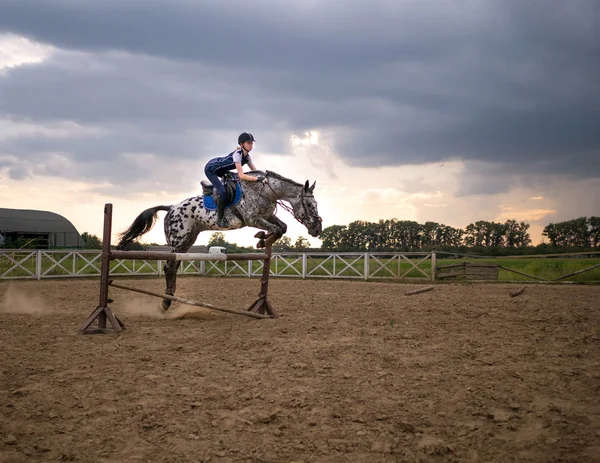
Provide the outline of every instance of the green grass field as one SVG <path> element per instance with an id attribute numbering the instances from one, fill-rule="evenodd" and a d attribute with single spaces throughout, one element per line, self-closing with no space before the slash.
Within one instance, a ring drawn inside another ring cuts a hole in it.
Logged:
<path id="1" fill-rule="evenodd" d="M 464 262 L 471 262 L 497 264 L 542 278 L 551 280 L 570 273 L 587 268 L 600 263 L 600 258 L 542 258 L 512 259 L 508 258 L 496 259 L 492 258 L 480 259 L 438 259 L 436 265 L 441 266 Z M 71 254 L 65 251 L 55 251 L 47 255 L 43 254 L 41 270 L 45 277 L 66 277 L 75 273 L 79 276 L 98 276 L 101 260 L 98 252 Z M 364 279 L 365 270 L 364 253 L 350 256 L 327 257 L 308 254 L 306 272 L 308 277 L 326 277 L 334 275 L 340 278 L 351 278 Z M 426 278 L 431 276 L 431 260 L 427 259 L 418 265 L 424 274 L 415 269 L 404 259 L 396 257 L 391 259 L 372 255 L 369 260 L 369 274 L 371 279 L 390 278 L 397 278 L 402 275 L 408 278 Z M 182 262 L 179 273 L 186 274 L 200 273 L 203 265 L 207 275 L 247 275 L 250 264 L 254 274 L 260 273 L 261 263 L 256 261 L 250 262 Z M 0 278 L 34 277 L 36 273 L 36 265 L 35 252 L 20 251 L 13 253 L 0 253 Z M 111 261 L 111 274 L 116 276 L 134 273 L 146 275 L 158 275 L 157 261 Z M 294 255 L 273 259 L 271 263 L 271 271 L 279 275 L 302 277 L 302 255 Z M 581 282 L 600 281 L 600 267 L 587 272 L 564 279 L 564 281 Z M 536 281 L 530 278 L 500 268 L 498 277 L 499 281 Z M 22 268 L 9 269 L 14 266 L 13 260 L 22 263 Z M 411 256 L 411 261 L 416 264 L 423 258 Z"/>

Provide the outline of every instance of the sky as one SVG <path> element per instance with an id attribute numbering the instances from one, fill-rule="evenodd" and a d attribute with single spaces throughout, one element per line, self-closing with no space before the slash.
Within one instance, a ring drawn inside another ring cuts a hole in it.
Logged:
<path id="1" fill-rule="evenodd" d="M 234 150 L 240 132 L 251 131 L 257 140 L 252 155 L 256 168 L 273 170 L 300 183 L 317 181 L 315 192 L 324 226 L 382 219 L 435 221 L 461 228 L 476 220 L 524 220 L 530 223 L 531 239 L 537 244 L 546 223 L 600 214 L 600 76 L 599 3 L 595 0 L 472 0 L 458 1 L 348 0 L 337 2 L 318 0 L 258 0 L 253 2 L 205 0 L 1 0 L 0 5 L 0 203 L 2 207 L 49 210 L 66 216 L 79 230 L 101 236 L 103 204 L 114 203 L 114 233 L 124 230 L 140 211 L 157 204 L 172 204 L 201 193 L 205 162 Z M 286 212 L 277 213 L 288 225 L 288 235 L 293 241 L 301 234 L 317 247 L 321 244 Z M 255 228 L 225 232 L 228 241 L 253 246 Z M 165 243 L 161 220 L 142 240 Z M 196 244 L 207 244 L 211 232 L 200 234 Z"/>

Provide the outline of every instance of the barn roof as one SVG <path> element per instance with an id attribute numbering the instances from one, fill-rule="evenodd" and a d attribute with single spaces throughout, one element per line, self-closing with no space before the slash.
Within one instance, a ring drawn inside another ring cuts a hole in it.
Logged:
<path id="1" fill-rule="evenodd" d="M 58 214 L 47 211 L 35 210 L 14 209 L 0 208 L 0 232 L 42 233 L 78 233 L 76 229 L 72 223 L 64 217 Z"/>

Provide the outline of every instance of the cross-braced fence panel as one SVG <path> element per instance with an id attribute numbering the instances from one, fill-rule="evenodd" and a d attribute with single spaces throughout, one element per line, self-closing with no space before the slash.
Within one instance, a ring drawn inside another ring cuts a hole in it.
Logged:
<path id="1" fill-rule="evenodd" d="M 383 279 L 398 279 L 413 278 L 432 279 L 432 253 L 401 253 L 397 254 L 387 253 L 369 253 L 369 266 L 368 278 Z"/>
<path id="2" fill-rule="evenodd" d="M 205 261 L 205 275 L 225 276 L 227 271 L 226 266 L 227 262 L 217 261 Z"/>
<path id="3" fill-rule="evenodd" d="M 101 260 L 102 262 L 101 254 L 77 252 L 74 257 L 79 260 L 82 265 L 78 265 L 78 269 L 75 273 L 75 276 L 83 276 L 100 275 L 101 271 Z"/>
<path id="4" fill-rule="evenodd" d="M 79 262 L 75 252 L 61 251 L 53 251 L 51 252 L 41 251 L 41 270 L 42 268 L 41 278 L 54 277 L 68 277 L 75 276 L 78 269 Z"/>
<path id="5" fill-rule="evenodd" d="M 306 253 L 306 260 L 305 276 L 319 278 L 336 278 L 365 279 L 365 261 L 366 257 L 365 253 L 347 253 L 325 254 L 318 254 Z"/>
<path id="6" fill-rule="evenodd" d="M 37 264 L 36 251 L 17 251 L 3 251 L 0 255 L 0 279 L 36 279 L 36 274 Z"/>
<path id="7" fill-rule="evenodd" d="M 179 272 L 183 274 L 195 275 L 203 273 L 203 263 L 199 261 L 182 261 L 179 268 Z"/>
<path id="8" fill-rule="evenodd" d="M 302 254 L 287 255 L 281 254 L 277 254 L 272 257 L 271 264 L 271 275 L 281 277 L 303 277 L 303 260 L 304 258 Z M 260 267 L 260 271 L 262 271 L 262 264 Z"/>
<path id="9" fill-rule="evenodd" d="M 86 277 L 100 275 L 101 255 L 94 251 L 39 251 L 39 257 L 41 260 L 40 266 L 41 272 L 38 278 L 47 278 Z"/>
<path id="10" fill-rule="evenodd" d="M 248 267 L 248 261 L 225 261 L 224 264 L 225 264 L 224 269 L 225 275 L 230 276 L 249 276 Z"/>

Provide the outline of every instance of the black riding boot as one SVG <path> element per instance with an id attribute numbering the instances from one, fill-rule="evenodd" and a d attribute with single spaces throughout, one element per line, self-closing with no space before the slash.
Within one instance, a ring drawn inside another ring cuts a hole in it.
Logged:
<path id="1" fill-rule="evenodd" d="M 225 228 L 227 226 L 227 222 L 224 216 L 225 208 L 227 200 L 227 193 L 226 191 L 222 197 L 220 194 L 217 197 L 217 206 L 218 222 L 218 226 L 221 227 Z"/>

